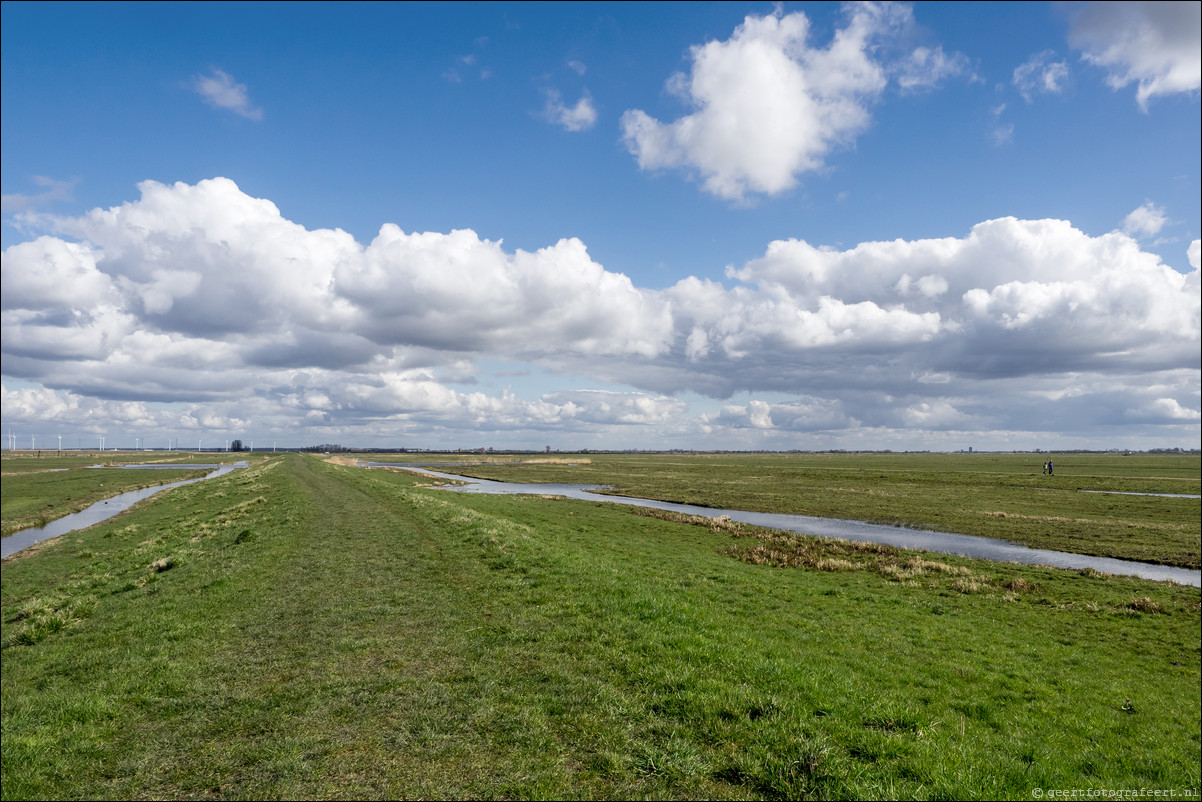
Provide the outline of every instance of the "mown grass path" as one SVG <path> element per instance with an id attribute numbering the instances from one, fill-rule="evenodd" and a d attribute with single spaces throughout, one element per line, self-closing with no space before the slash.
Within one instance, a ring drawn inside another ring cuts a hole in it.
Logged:
<path id="1" fill-rule="evenodd" d="M 414 488 L 412 478 L 335 466 L 294 455 L 181 489 L 100 527 L 47 544 L 3 567 L 3 710 L 2 791 L 3 798 L 241 798 L 404 797 L 631 798 L 1029 798 L 1034 788 L 1199 786 L 1199 591 L 1145 582 L 960 560 L 901 562 L 901 574 L 836 565 L 785 568 L 735 559 L 744 541 L 724 531 L 642 516 L 612 505 L 529 498 L 468 497 Z"/>

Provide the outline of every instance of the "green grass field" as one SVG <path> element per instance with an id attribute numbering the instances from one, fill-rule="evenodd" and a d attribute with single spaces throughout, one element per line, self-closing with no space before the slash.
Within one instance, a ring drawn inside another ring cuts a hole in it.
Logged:
<path id="1" fill-rule="evenodd" d="M 2 798 L 53 798 L 889 798 L 1035 798 L 1035 789 L 1167 789 L 1197 799 L 1202 748 L 1202 597 L 1197 589 L 1133 579 L 873 548 L 651 516 L 615 505 L 529 497 L 467 496 L 414 486 L 426 480 L 284 455 L 224 477 L 176 489 L 105 524 L 43 544 L 2 566 Z M 595 458 L 589 470 L 618 470 Z M 690 483 L 706 473 L 687 467 Z"/>

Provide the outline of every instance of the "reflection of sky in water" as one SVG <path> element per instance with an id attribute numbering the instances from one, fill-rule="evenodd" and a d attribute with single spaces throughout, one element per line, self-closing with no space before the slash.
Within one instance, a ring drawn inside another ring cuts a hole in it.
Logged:
<path id="1" fill-rule="evenodd" d="M 724 515 L 742 523 L 804 534 L 886 544 L 908 549 L 913 549 L 1000 561 L 1074 569 L 1090 568 L 1104 573 L 1135 576 L 1155 580 L 1169 580 L 1185 585 L 1202 587 L 1202 571 L 1170 566 L 1039 549 L 991 538 L 808 516 L 729 510 L 588 492 L 603 486 L 571 484 L 525 484 L 482 480 L 421 469 L 424 474 L 471 484 L 445 488 L 456 492 L 494 494 L 535 494 L 558 495 L 579 500 L 604 501 L 665 510 L 712 518 Z"/>

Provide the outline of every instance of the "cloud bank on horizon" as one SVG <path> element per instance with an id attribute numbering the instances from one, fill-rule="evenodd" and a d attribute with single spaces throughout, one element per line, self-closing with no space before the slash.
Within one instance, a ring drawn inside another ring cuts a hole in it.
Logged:
<path id="1" fill-rule="evenodd" d="M 233 178 L 214 173 L 195 181 L 138 180 L 140 197 L 63 214 L 47 211 L 74 184 L 38 176 L 47 196 L 4 195 L 22 239 L 4 248 L 0 293 L 4 426 L 24 436 L 90 438 L 107 433 L 179 441 L 236 437 L 289 444 L 632 448 L 864 448 L 1197 447 L 1202 425 L 1202 253 L 1195 220 L 1181 221 L 1148 191 L 1128 203 L 1106 231 L 1091 233 L 1067 218 L 1000 215 L 970 221 L 947 236 L 898 238 L 893 230 L 846 245 L 799 234 L 771 235 L 715 276 L 699 265 L 667 280 L 599 261 L 587 236 L 554 236 L 523 249 L 465 226 L 412 232 L 403 216 L 360 238 L 333 222 L 301 224 Z M 890 104 L 925 103 L 951 81 L 989 101 L 1015 91 L 1027 107 L 1073 92 L 1091 68 L 1147 125 L 1173 97 L 1195 105 L 1202 78 L 1197 4 L 1098 4 L 1075 10 L 1065 39 L 1078 56 L 1043 46 L 1017 54 L 991 86 L 974 55 L 936 43 L 907 4 L 851 3 L 823 31 L 805 11 L 750 13 L 722 38 L 691 45 L 664 93 L 686 111 L 668 123 L 593 86 L 600 70 L 578 58 L 560 60 L 570 70 L 536 76 L 525 117 L 568 138 L 596 137 L 607 112 L 632 176 L 686 187 L 732 228 L 805 190 L 805 183 L 849 161 Z M 266 97 L 214 66 L 189 86 L 207 104 L 259 127 L 271 124 Z M 1005 111 L 982 112 L 982 148 L 994 148 L 987 130 Z M 492 44 L 480 37 L 474 45 L 484 60 Z"/>
<path id="2" fill-rule="evenodd" d="M 1063 430 L 1111 424 L 1194 425 L 1201 320 L 1199 240 L 1189 246 L 1190 273 L 1178 272 L 1119 231 L 1092 238 L 1063 220 L 984 220 L 960 238 L 864 243 L 842 252 L 793 239 L 771 242 L 763 255 L 727 272 L 733 286 L 689 276 L 662 290 L 645 289 L 592 260 L 583 241 L 566 238 L 534 252 L 511 251 L 470 231 L 409 233 L 389 223 L 365 246 L 342 230 L 309 230 L 283 217 L 272 202 L 247 196 L 228 178 L 188 184 L 142 183 L 140 200 L 73 218 L 42 218 L 39 224 L 55 232 L 4 251 L 2 326 L 6 374 L 56 390 L 4 390 L 5 416 L 76 415 L 79 423 L 110 419 L 143 430 L 247 429 L 268 420 L 274 432 L 298 426 L 384 438 L 395 428 L 586 432 L 595 427 L 664 426 L 700 438 L 720 428 L 825 433 L 908 430 Z M 534 399 L 460 392 L 446 386 L 485 360 L 517 361 L 606 384 L 621 381 L 635 390 L 553 393 Z M 721 401 L 740 391 L 782 393 L 789 401 L 724 407 L 719 414 L 689 417 L 675 396 L 687 391 Z"/>

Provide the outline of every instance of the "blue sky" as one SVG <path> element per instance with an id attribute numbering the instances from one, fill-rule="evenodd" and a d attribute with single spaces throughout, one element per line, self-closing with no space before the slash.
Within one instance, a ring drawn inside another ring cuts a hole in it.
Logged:
<path id="1" fill-rule="evenodd" d="M 241 438 L 259 443 L 554 448 L 1149 448 L 1199 445 L 1200 43 L 1197 3 L 663 4 L 521 4 L 3 4 L 3 425 L 23 448 L 35 437 L 125 445 Z"/>

